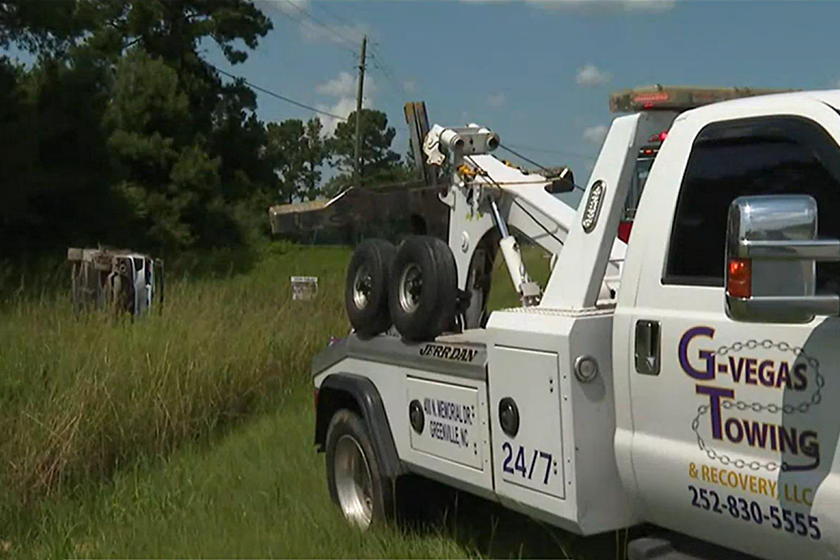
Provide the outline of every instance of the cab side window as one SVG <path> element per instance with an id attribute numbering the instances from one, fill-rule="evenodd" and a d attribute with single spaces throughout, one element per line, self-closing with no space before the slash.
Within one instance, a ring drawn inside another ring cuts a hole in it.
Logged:
<path id="1" fill-rule="evenodd" d="M 781 116 L 744 119 L 714 123 L 704 128 L 695 140 L 682 181 L 671 236 L 665 273 L 663 279 L 664 284 L 723 286 L 725 236 L 728 207 L 737 196 L 768 194 L 809 194 L 815 198 L 819 207 L 818 226 L 820 236 L 840 238 L 840 148 L 821 126 L 810 120 L 793 116 Z M 817 289 L 840 289 L 840 263 L 819 263 L 817 271 Z"/>

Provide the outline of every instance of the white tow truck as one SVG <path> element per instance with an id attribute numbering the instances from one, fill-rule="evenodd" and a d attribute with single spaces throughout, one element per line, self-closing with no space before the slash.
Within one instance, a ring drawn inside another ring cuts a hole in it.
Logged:
<path id="1" fill-rule="evenodd" d="M 614 119 L 576 211 L 552 194 L 569 188 L 562 178 L 522 172 L 489 154 L 501 143 L 498 134 L 477 126 L 431 129 L 424 149 L 432 162 L 450 158 L 454 177 L 441 198 L 450 208 L 449 241 L 410 236 L 397 247 L 380 240 L 365 241 L 355 251 L 348 270 L 346 299 L 352 334 L 327 346 L 312 362 L 316 398 L 316 444 L 326 455 L 329 490 L 347 518 L 363 527 L 390 517 L 395 507 L 394 480 L 407 472 L 438 480 L 578 534 L 589 535 L 647 523 L 689 538 L 685 542 L 644 539 L 630 543 L 629 558 L 721 558 L 742 553 L 771 559 L 840 558 L 840 150 L 840 90 L 760 95 L 748 90 L 701 90 L 692 110 L 671 102 L 688 90 L 657 87 L 626 92 L 637 112 Z M 647 176 L 627 244 L 616 236 L 636 174 L 639 150 L 663 130 L 667 132 Z M 486 313 L 490 269 L 498 247 L 523 305 Z M 534 283 L 523 266 L 512 228 L 554 255 L 547 285 Z"/>

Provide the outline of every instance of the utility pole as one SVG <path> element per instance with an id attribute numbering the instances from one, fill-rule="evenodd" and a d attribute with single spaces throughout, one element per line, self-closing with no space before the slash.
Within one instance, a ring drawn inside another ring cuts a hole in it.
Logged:
<path id="1" fill-rule="evenodd" d="M 357 94 L 355 132 L 354 168 L 355 174 L 355 186 L 360 188 L 361 184 L 361 117 L 365 70 L 366 62 L 366 43 L 367 39 L 365 34 L 362 39 L 359 69 L 358 89 Z"/>

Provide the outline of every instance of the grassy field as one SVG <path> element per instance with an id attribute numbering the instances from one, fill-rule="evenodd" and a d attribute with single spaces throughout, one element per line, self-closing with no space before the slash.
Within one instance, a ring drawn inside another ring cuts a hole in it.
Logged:
<path id="1" fill-rule="evenodd" d="M 329 336 L 348 332 L 342 304 L 343 274 L 350 252 L 343 248 L 306 248 L 277 244 L 265 249 L 253 271 L 220 279 L 180 279 L 169 284 L 166 313 L 133 323 L 95 315 L 73 318 L 66 296 L 45 290 L 23 291 L 5 300 L 0 311 L 0 429 L 4 435 L 0 447 L 0 557 L 452 557 L 475 556 L 614 557 L 614 536 L 581 540 L 469 496 L 432 488 L 436 503 L 426 524 L 392 525 L 363 534 L 345 524 L 327 496 L 322 455 L 313 452 L 312 392 L 308 373 L 311 356 L 326 344 Z M 318 275 L 320 292 L 315 302 L 290 301 L 290 274 Z M 496 306 L 516 303 L 505 275 L 491 297 Z M 548 261 L 535 252 L 527 254 L 531 269 L 544 279 Z"/>

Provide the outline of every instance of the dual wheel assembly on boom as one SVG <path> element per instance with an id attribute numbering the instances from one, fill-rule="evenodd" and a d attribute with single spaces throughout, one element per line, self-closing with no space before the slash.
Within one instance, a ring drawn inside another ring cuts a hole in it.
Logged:
<path id="1" fill-rule="evenodd" d="M 430 340 L 454 326 L 457 297 L 457 272 L 454 258 L 447 244 L 438 238 L 427 236 L 409 236 L 397 248 L 390 242 L 379 239 L 364 240 L 354 251 L 347 272 L 345 302 L 350 323 L 359 335 L 371 337 L 386 331 L 393 325 L 403 338 L 412 341 Z"/>

